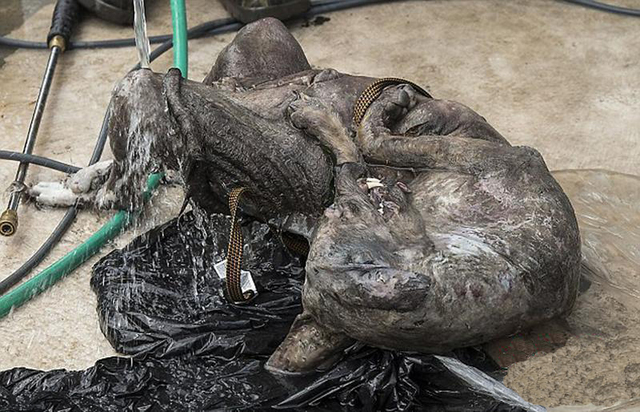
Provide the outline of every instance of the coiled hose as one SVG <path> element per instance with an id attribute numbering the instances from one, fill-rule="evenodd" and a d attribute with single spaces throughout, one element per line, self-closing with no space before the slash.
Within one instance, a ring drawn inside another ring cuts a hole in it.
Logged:
<path id="1" fill-rule="evenodd" d="M 67 164 L 56 160 L 36 155 L 6 150 L 0 150 L 0 159 L 5 160 L 11 160 L 21 162 L 26 162 L 66 173 L 73 174 L 80 170 L 79 167 Z"/>
<path id="2" fill-rule="evenodd" d="M 71 226 L 78 211 L 78 206 L 74 205 L 67 210 L 67 212 L 49 237 L 29 259 L 9 276 L 0 282 L 0 295 L 4 294 L 8 290 L 28 275 L 47 255 Z M 237 30 L 243 25 L 238 23 L 226 24 L 227 18 L 203 23 L 187 31 L 189 39 L 199 37 L 206 33 L 213 35 L 225 33 Z M 97 139 L 89 165 L 96 163 L 100 159 L 107 141 L 107 136 L 109 116 L 109 109 L 107 109 L 102 124 L 101 130 Z M 152 51 L 149 57 L 149 61 L 153 61 L 173 47 L 173 41 L 169 40 L 164 43 Z M 42 164 L 42 166 L 54 168 L 50 162 L 54 162 L 61 163 L 53 160 L 32 155 L 35 160 L 41 159 L 48 164 Z M 21 153 L 6 151 L 8 160 L 12 160 L 13 153 L 17 153 L 20 157 Z M 131 69 L 136 70 L 140 68 L 139 63 Z M 0 306 L 2 301 L 0 297 Z M 2 155 L 0 152 L 0 159 Z"/>
<path id="3" fill-rule="evenodd" d="M 107 242 L 116 236 L 135 219 L 137 214 L 122 211 L 118 211 L 115 216 L 87 240 L 55 263 L 47 268 L 37 275 L 0 298 L 0 317 L 7 315 L 13 307 L 18 307 L 42 292 L 75 269 L 96 253 Z M 184 0 L 171 0 L 174 32 L 174 38 L 173 43 L 176 49 L 183 49 L 179 52 L 174 53 L 174 64 L 184 76 L 187 72 L 187 51 L 185 50 L 187 41 L 186 14 Z M 152 191 L 159 185 L 162 178 L 162 174 L 152 174 L 147 181 L 147 189 L 144 193 L 145 200 L 150 198 Z M 61 224 L 68 220 L 73 220 L 78 207 L 74 206 L 66 214 L 74 214 L 68 219 L 66 215 Z M 173 8 L 180 8 L 181 12 L 174 12 Z M 103 121 L 104 134 L 106 137 L 106 128 Z M 105 115 L 105 120 L 109 117 Z"/>
<path id="4" fill-rule="evenodd" d="M 106 224 L 86 241 L 75 249 L 31 279 L 0 298 L 0 318 L 7 315 L 13 307 L 20 306 L 49 287 L 82 264 L 100 249 L 103 244 L 112 239 L 133 220 L 133 216 L 121 210 Z M 173 47 L 175 42 L 175 47 L 185 52 L 174 52 L 174 65 L 181 70 L 183 77 L 187 72 L 187 62 L 186 39 L 205 34 L 218 34 L 237 30 L 243 26 L 239 22 L 221 25 L 212 29 L 211 24 L 220 24 L 227 21 L 208 22 L 193 28 L 187 32 L 186 27 L 186 14 L 183 0 L 172 0 L 171 6 L 183 9 L 181 14 L 172 12 L 172 16 L 177 17 L 173 22 L 174 32 L 187 33 L 187 35 L 178 35 L 177 39 L 167 41 L 153 51 L 150 56 L 150 62 Z M 50 248 L 55 244 L 68 228 L 72 222 L 77 212 L 77 206 L 69 208 L 66 215 L 52 234 L 31 259 L 10 276 L 14 280 L 19 277 L 18 281 L 32 270 L 44 257 Z M 388 2 L 390 0 L 347 0 L 345 1 L 322 1 L 312 7 L 303 17 L 308 18 L 319 14 L 380 3 Z M 98 160 L 106 141 L 108 118 L 108 111 L 103 121 L 102 129 L 92 157 L 99 153 Z M 162 178 L 158 175 L 152 175 L 147 183 L 145 198 L 150 197 L 150 193 L 159 183 Z M 136 65 L 133 70 L 138 69 L 140 65 Z M 20 276 L 13 276 L 20 271 Z"/>

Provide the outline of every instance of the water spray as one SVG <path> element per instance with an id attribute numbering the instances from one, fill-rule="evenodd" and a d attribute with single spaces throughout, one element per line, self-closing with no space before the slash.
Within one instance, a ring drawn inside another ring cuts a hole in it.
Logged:
<path id="1" fill-rule="evenodd" d="M 140 68 L 145 69 L 150 69 L 150 61 L 149 57 L 150 53 L 150 42 L 147 34 L 146 15 L 145 11 L 144 0 L 134 0 L 134 30 L 136 47 L 138 51 Z"/>
<path id="2" fill-rule="evenodd" d="M 82 244 L 31 279 L 4 295 L 0 297 L 0 318 L 4 317 L 15 307 L 20 306 L 45 290 L 81 265 L 90 257 L 97 253 L 104 244 L 115 237 L 130 224 L 134 221 L 140 212 L 128 212 L 122 209 L 114 217 Z M 171 0 L 174 34 L 173 44 L 174 48 L 174 66 L 181 70 L 182 76 L 186 78 L 187 70 L 187 45 L 186 8 L 184 0 Z M 145 202 L 149 199 L 152 193 L 159 185 L 163 174 L 157 173 L 149 176 L 147 183 L 147 189 L 143 195 Z M 145 28 L 140 27 L 138 40 L 143 44 L 148 41 Z M 147 54 L 148 62 L 157 56 Z M 144 5 L 140 3 L 141 13 L 144 13 Z M 225 25 L 219 29 L 225 29 Z"/>
<path id="3" fill-rule="evenodd" d="M 72 29 L 76 21 L 78 12 L 78 5 L 75 0 L 58 0 L 54 10 L 51 27 L 47 38 L 47 42 L 50 53 L 32 117 L 23 150 L 23 154 L 32 154 L 41 120 L 43 115 L 47 99 L 52 82 L 59 56 L 64 52 L 69 41 Z M 15 179 L 11 186 L 11 194 L 7 209 L 0 216 L 0 234 L 4 236 L 11 236 L 16 232 L 18 225 L 18 207 L 26 187 L 24 183 L 30 162 L 21 162 L 18 168 Z"/>
<path id="4" fill-rule="evenodd" d="M 0 284 L 0 318 L 7 315 L 14 308 L 23 305 L 71 272 L 100 250 L 103 245 L 117 236 L 134 218 L 133 214 L 125 211 L 119 211 L 114 217 L 82 244 L 26 282 L 5 294 L 4 293 L 26 276 L 43 259 L 71 225 L 77 212 L 77 205 L 69 208 L 65 216 L 49 238 L 27 262 Z M 213 35 L 231 32 L 241 29 L 242 24 L 231 19 L 223 19 L 204 23 L 189 30 L 186 29 L 186 10 L 184 0 L 171 0 L 173 26 L 174 30 L 173 40 L 168 40 L 150 54 L 149 60 L 152 61 L 175 46 L 174 53 L 174 66 L 181 70 L 182 76 L 186 78 L 188 61 L 187 40 L 209 34 Z M 388 2 L 390 0 L 318 0 L 303 17 L 307 19 L 320 14 L 380 3 Z M 108 114 L 108 110 L 89 165 L 99 160 L 107 135 Z M 144 197 L 148 199 L 155 188 L 159 185 L 161 178 L 160 174 L 154 174 L 149 177 Z M 115 42 L 120 46 L 131 42 L 126 38 L 124 43 L 119 40 Z M 19 161 L 32 162 L 25 157 Z M 141 68 L 139 63 L 133 70 Z M 4 38 L 0 37 L 0 45 Z"/>

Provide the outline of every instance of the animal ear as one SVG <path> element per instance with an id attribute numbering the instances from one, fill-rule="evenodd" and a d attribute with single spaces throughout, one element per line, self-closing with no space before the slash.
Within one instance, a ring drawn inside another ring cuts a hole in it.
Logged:
<path id="1" fill-rule="evenodd" d="M 319 324 L 308 313 L 304 312 L 297 316 L 286 338 L 271 356 L 265 365 L 266 369 L 273 372 L 289 374 L 304 373 L 331 366 L 341 357 L 344 350 L 353 344 L 354 340 L 341 333 L 334 332 Z"/>

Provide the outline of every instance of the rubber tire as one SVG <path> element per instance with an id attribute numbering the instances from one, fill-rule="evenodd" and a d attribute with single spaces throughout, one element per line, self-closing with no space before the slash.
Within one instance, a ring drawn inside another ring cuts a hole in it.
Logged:
<path id="1" fill-rule="evenodd" d="M 134 15 L 133 2 L 130 0 L 77 0 L 82 6 L 98 17 L 104 20 L 119 24 L 128 25 L 132 24 Z"/>

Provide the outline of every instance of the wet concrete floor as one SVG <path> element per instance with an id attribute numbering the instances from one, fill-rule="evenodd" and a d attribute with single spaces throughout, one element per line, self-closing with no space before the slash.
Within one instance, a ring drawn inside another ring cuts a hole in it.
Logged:
<path id="1" fill-rule="evenodd" d="M 399 2 L 328 14 L 330 20 L 319 26 L 295 24 L 290 27 L 313 65 L 361 75 L 403 77 L 419 83 L 437 97 L 461 101 L 481 114 L 514 144 L 537 147 L 551 169 L 600 168 L 640 175 L 640 35 L 639 20 L 582 8 L 557 0 L 435 0 L 418 2 Z M 93 294 L 87 284 L 95 257 L 53 288 L 0 321 L 0 369 L 21 366 L 39 368 L 86 368 L 98 359 L 115 354 L 99 330 Z M 136 63 L 136 50 L 128 49 L 68 51 L 61 59 L 34 152 L 82 166 L 88 162 L 113 85 Z M 565 349 L 535 356 L 535 362 L 515 364 L 506 380 L 528 400 L 550 406 L 565 404 L 605 404 L 637 396 L 633 389 L 634 369 L 589 366 L 585 374 L 572 375 L 572 366 L 584 361 L 576 344 Z M 0 149 L 21 150 L 47 58 L 47 51 L 22 50 L 10 51 L 0 47 Z M 9 275 L 43 242 L 63 215 L 62 210 L 40 209 L 28 204 L 21 207 L 21 228 L 12 239 L 0 238 L 0 278 Z M 53 0 L 4 0 L 0 2 L 0 34 L 42 42 L 49 29 Z M 174 188 L 163 188 L 153 200 L 143 227 L 123 235 L 100 254 L 127 243 L 133 235 L 174 216 L 181 204 L 181 191 Z M 47 267 L 97 230 L 113 213 L 86 210 L 40 269 Z M 233 33 L 190 42 L 190 79 L 203 79 L 221 49 L 232 39 Z M 74 36 L 79 40 L 132 37 L 132 30 L 85 16 Z M 221 5 L 215 0 L 189 0 L 189 26 L 228 15 Z M 147 10 L 150 34 L 170 33 L 169 9 L 166 0 Z M 594 299 L 586 298 L 577 315 L 592 317 L 604 308 L 617 306 L 593 287 Z M 632 338 L 640 327 L 629 319 L 627 340 L 617 340 L 616 352 L 628 357 L 637 347 Z M 59 173 L 32 166 L 26 182 L 55 181 L 64 178 Z M 0 185 L 4 190 L 14 178 L 16 163 L 0 162 Z M 155 71 L 164 72 L 172 65 L 170 52 L 150 65 Z M 607 343 L 595 343 L 590 353 L 599 355 Z M 611 312 L 597 319 L 613 328 Z M 639 7 L 636 0 L 619 0 L 617 4 Z M 0 195 L 2 210 L 8 198 L 5 192 Z M 538 385 L 538 377 L 549 385 Z M 563 384 L 571 374 L 571 384 Z"/>

